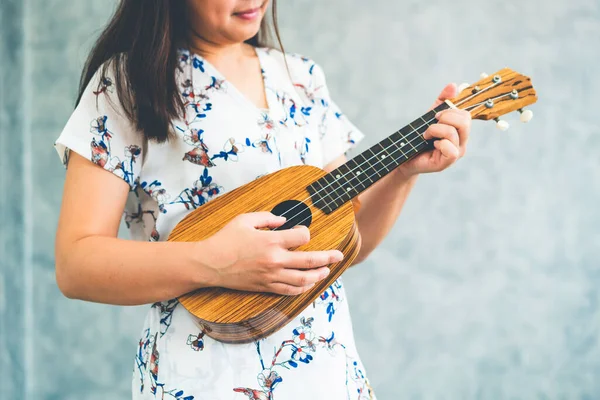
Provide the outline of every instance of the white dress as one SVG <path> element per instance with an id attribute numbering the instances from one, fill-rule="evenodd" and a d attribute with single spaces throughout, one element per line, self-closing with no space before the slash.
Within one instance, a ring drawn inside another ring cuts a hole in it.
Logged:
<path id="1" fill-rule="evenodd" d="M 173 228 L 186 214 L 214 198 L 261 176 L 292 165 L 310 164 L 321 168 L 345 152 L 363 138 L 363 134 L 344 117 L 330 98 L 321 68 L 311 60 L 297 55 L 287 54 L 288 73 L 282 52 L 258 47 L 269 110 L 259 109 L 231 84 L 205 59 L 186 50 L 179 51 L 181 71 L 177 71 L 177 80 L 185 105 L 185 116 L 172 122 L 176 138 L 165 143 L 144 142 L 122 113 L 111 76 L 100 84 L 99 73 L 94 77 L 55 144 L 65 163 L 69 148 L 125 180 L 131 188 L 124 218 L 133 240 L 157 241 L 166 239 Z M 205 336 L 189 313 L 175 299 L 150 305 L 135 356 L 132 384 L 133 399 L 284 399 L 338 400 L 345 399 L 370 399 L 374 397 L 355 347 L 351 320 L 342 281 L 339 279 L 312 304 L 286 326 L 263 340 L 241 345 L 224 344 Z"/>

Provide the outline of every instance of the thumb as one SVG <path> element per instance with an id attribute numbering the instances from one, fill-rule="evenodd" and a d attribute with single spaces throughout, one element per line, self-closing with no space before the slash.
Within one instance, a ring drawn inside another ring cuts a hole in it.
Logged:
<path id="1" fill-rule="evenodd" d="M 257 212 L 249 213 L 245 215 L 245 220 L 251 225 L 255 228 L 274 228 L 278 227 L 282 225 L 286 222 L 286 218 L 272 214 L 273 213 L 265 211 L 263 212 Z"/>
<path id="2" fill-rule="evenodd" d="M 433 105 L 432 108 L 436 107 L 446 100 L 454 97 L 458 94 L 457 85 L 454 83 L 448 83 L 441 92 L 436 100 Z"/>

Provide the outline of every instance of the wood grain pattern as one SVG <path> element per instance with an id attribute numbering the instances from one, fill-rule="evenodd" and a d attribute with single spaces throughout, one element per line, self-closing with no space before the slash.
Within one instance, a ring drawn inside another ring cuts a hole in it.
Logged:
<path id="1" fill-rule="evenodd" d="M 338 249 L 346 255 L 342 262 L 330 265 L 331 272 L 327 278 L 319 282 L 309 291 L 297 296 L 284 296 L 266 293 L 243 292 L 222 288 L 206 288 L 181 296 L 179 300 L 183 307 L 196 317 L 200 326 L 208 336 L 220 341 L 230 343 L 244 343 L 260 339 L 281 328 L 308 306 L 339 277 L 358 255 L 360 240 L 354 217 L 353 202 L 348 202 L 328 216 L 313 206 L 306 188 L 310 184 L 327 173 L 323 170 L 310 166 L 293 166 L 255 180 L 207 203 L 189 214 L 176 226 L 169 237 L 168 241 L 200 241 L 214 234 L 239 214 L 261 211 L 270 211 L 278 204 L 286 200 L 302 200 L 312 211 L 312 222 L 309 228 L 311 235 L 309 243 L 294 250 L 319 250 Z"/>
<path id="2" fill-rule="evenodd" d="M 468 87 L 462 91 L 455 98 L 451 99 L 452 103 L 462 109 L 469 109 L 473 119 L 487 120 L 494 119 L 509 113 L 523 108 L 537 101 L 537 95 L 529 77 L 518 73 L 508 68 L 504 68 Z M 487 100 L 493 100 L 493 104 L 490 108 L 482 104 Z M 509 94 L 515 90 L 519 97 L 514 99 Z M 493 80 L 495 76 L 501 77 L 501 81 L 495 84 Z"/>

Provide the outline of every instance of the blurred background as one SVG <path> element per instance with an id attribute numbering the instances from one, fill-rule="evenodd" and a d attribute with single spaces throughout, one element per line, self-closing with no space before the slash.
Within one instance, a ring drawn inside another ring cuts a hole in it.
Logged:
<path id="1" fill-rule="evenodd" d="M 280 24 L 285 50 L 308 55 L 323 65 L 334 100 L 367 136 L 357 150 L 362 151 L 425 112 L 447 82 L 476 82 L 481 72 L 492 73 L 506 66 L 531 77 L 539 97 L 531 123 L 521 124 L 516 113 L 506 117 L 512 129 L 501 133 L 491 122 L 474 122 L 467 155 L 448 171 L 421 177 L 393 231 L 365 263 L 344 274 L 359 351 L 378 399 L 600 399 L 600 123 L 597 116 L 600 54 L 600 2 L 596 0 L 509 0 L 500 2 L 421 0 L 296 0 L 280 2 Z M 72 112 L 80 70 L 89 48 L 114 9 L 116 1 L 4 0 L 0 1 L 0 399 L 130 399 L 130 381 L 136 346 L 146 307 L 116 307 L 66 300 L 55 283 L 53 245 L 65 172 L 52 145 Z"/>

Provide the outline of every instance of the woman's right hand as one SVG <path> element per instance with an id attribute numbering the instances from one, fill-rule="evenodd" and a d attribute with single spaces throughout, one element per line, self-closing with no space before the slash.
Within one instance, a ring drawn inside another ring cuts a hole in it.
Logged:
<path id="1" fill-rule="evenodd" d="M 343 259 L 343 253 L 337 250 L 315 251 L 294 251 L 288 250 L 309 243 L 310 233 L 307 227 L 300 225 L 292 229 L 276 231 L 270 230 L 263 230 L 259 228 L 276 228 L 284 224 L 286 219 L 268 212 L 255 212 L 238 215 L 215 234 L 203 241 L 211 254 L 205 254 L 203 258 L 215 272 L 216 278 L 214 286 L 224 287 L 239 290 L 261 292 L 269 292 L 284 295 L 298 295 L 310 289 L 317 282 L 325 278 L 329 273 L 329 269 L 326 265 L 338 262 Z"/>

